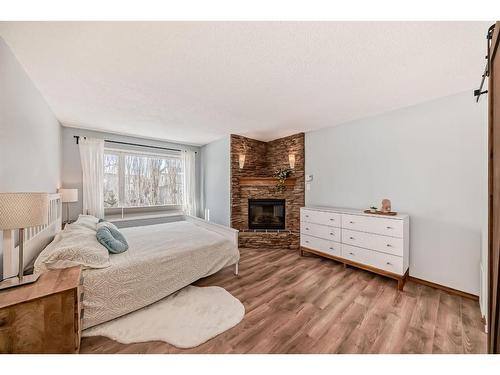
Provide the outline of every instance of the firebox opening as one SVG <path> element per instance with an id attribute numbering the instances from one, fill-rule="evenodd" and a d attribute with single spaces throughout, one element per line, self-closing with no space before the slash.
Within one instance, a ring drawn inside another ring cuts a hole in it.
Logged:
<path id="1" fill-rule="evenodd" d="M 248 199 L 248 223 L 249 229 L 285 229 L 285 200 L 281 199 Z"/>

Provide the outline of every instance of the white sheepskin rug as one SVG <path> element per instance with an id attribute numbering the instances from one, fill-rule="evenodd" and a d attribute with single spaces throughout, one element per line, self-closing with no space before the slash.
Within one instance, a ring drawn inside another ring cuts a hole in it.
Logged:
<path id="1" fill-rule="evenodd" d="M 125 344 L 152 341 L 163 341 L 180 348 L 190 348 L 195 347 L 203 343 L 238 324 L 244 318 L 245 310 L 243 304 L 224 289 L 220 287 L 202 287 L 188 286 L 164 299 L 144 308 L 108 322 L 87 329 L 82 332 L 82 336 L 104 336 Z"/>

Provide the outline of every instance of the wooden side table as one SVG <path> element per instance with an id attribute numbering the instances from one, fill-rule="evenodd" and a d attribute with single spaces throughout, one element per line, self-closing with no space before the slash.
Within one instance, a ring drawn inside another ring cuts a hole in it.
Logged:
<path id="1" fill-rule="evenodd" d="M 0 291 L 0 353 L 78 353 L 80 345 L 81 325 L 81 303 L 83 296 L 83 282 L 81 266 L 57 270 L 52 270 L 45 273 L 34 283 Z"/>

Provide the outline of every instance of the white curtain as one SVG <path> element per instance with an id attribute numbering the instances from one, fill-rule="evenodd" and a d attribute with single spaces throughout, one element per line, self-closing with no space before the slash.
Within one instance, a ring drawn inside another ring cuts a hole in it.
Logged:
<path id="1" fill-rule="evenodd" d="M 195 152 L 191 151 L 184 151 L 183 154 L 184 174 L 183 189 L 183 209 L 185 213 L 192 216 L 196 216 L 197 212 L 196 191 L 196 172 L 195 168 L 196 160 L 196 156 Z"/>
<path id="2" fill-rule="evenodd" d="M 104 198 L 103 194 L 104 172 L 104 140 L 100 139 L 85 139 L 81 137 L 79 143 L 80 156 L 83 174 L 83 213 L 95 216 L 98 218 L 104 218 Z"/>

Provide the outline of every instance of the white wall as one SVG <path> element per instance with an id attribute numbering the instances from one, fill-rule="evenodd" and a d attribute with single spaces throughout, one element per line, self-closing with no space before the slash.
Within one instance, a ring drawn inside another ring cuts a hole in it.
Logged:
<path id="1" fill-rule="evenodd" d="M 480 279 L 480 291 L 479 295 L 480 299 L 480 308 L 482 315 L 488 323 L 488 262 L 489 255 L 488 242 L 488 224 L 489 220 L 488 215 L 488 170 L 487 170 L 489 159 L 487 150 L 488 140 L 488 123 L 483 128 L 483 139 L 485 150 L 482 156 L 483 157 L 482 164 L 486 169 L 483 178 L 485 179 L 484 184 L 482 201 L 483 201 L 482 205 L 487 206 L 484 208 L 483 215 L 481 236 Z M 482 105 L 487 108 L 487 97 L 483 97 L 481 100 L 483 101 Z"/>
<path id="2" fill-rule="evenodd" d="M 61 127 L 51 110 L 10 49 L 0 36 L 0 192 L 38 191 L 43 192 L 55 192 L 60 184 L 61 162 Z M 2 277 L 2 264 L 1 231 L 0 234 L 0 280 Z"/>
<path id="3" fill-rule="evenodd" d="M 230 136 L 226 137 L 203 146 L 201 150 L 202 158 L 202 180 L 203 182 L 202 209 L 208 208 L 210 212 L 210 221 L 223 225 L 230 226 Z"/>
<path id="4" fill-rule="evenodd" d="M 314 179 L 306 196 L 306 204 L 361 208 L 378 205 L 383 198 L 391 199 L 394 210 L 410 213 L 410 275 L 478 295 L 482 236 L 487 210 L 487 165 L 486 161 L 487 139 L 487 111 L 486 100 L 476 105 L 471 91 L 395 111 L 379 116 L 307 133 L 305 138 L 306 158 L 306 174 L 312 174 Z"/>

